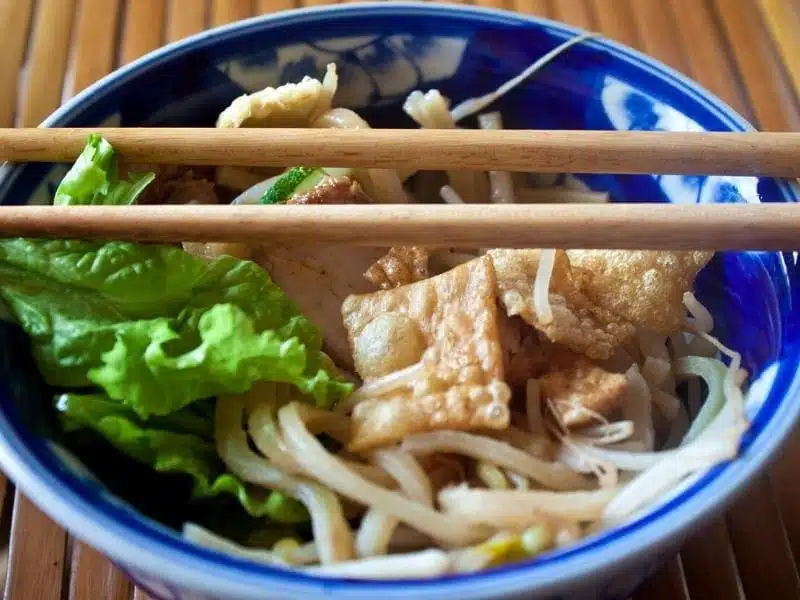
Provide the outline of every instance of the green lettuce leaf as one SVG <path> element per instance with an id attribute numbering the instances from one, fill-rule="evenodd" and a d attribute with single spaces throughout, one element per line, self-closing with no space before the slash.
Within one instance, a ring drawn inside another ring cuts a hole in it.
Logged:
<path id="1" fill-rule="evenodd" d="M 234 475 L 226 471 L 216 452 L 213 440 L 213 415 L 204 417 L 196 410 L 182 410 L 167 416 L 142 421 L 126 407 L 100 394 L 62 394 L 56 398 L 56 407 L 66 432 L 88 428 L 94 430 L 127 456 L 152 467 L 158 472 L 188 475 L 194 480 L 192 494 L 195 499 L 211 498 L 222 495 L 230 495 L 236 498 L 245 510 L 253 517 L 267 517 L 276 522 L 285 523 L 298 523 L 308 520 L 308 514 L 303 505 L 293 498 L 279 492 L 270 492 L 247 485 Z"/>
<path id="2" fill-rule="evenodd" d="M 221 394 L 245 392 L 258 379 L 291 383 L 313 398 L 319 406 L 330 407 L 352 388 L 332 375 L 322 352 L 322 335 L 256 264 L 226 256 L 210 261 L 193 257 L 176 248 L 122 243 L 42 242 L 35 240 L 1 240 L 0 249 L 0 293 L 16 319 L 33 340 L 37 361 L 48 384 L 69 387 L 99 385 L 112 397 L 134 408 L 140 415 L 167 414 L 199 398 Z"/>
<path id="3" fill-rule="evenodd" d="M 0 240 L 0 298 L 30 338 L 38 367 L 48 384 L 63 388 L 90 388 L 97 393 L 58 395 L 56 405 L 65 431 L 94 430 L 126 455 L 161 472 L 191 476 L 195 497 L 235 496 L 251 516 L 265 515 L 284 523 L 307 519 L 306 511 L 293 498 L 252 488 L 225 470 L 214 448 L 212 432 L 214 398 L 219 395 L 244 393 L 259 380 L 290 383 L 319 406 L 329 407 L 352 390 L 352 386 L 336 377 L 334 367 L 323 353 L 321 333 L 257 264 L 227 256 L 209 261 L 188 255 L 178 247 L 117 242 L 99 242 L 16 238 Z M 56 204 L 130 204 L 152 179 L 151 175 L 119 181 L 113 147 L 100 137 L 94 135 L 57 190 Z"/>
<path id="4" fill-rule="evenodd" d="M 112 349 L 102 355 L 102 364 L 88 372 L 89 379 L 101 388 L 112 398 L 128 405 L 141 416 L 162 415 L 179 409 L 199 398 L 229 394 L 244 394 L 258 381 L 289 382 L 313 398 L 319 406 L 328 407 L 349 390 L 349 386 L 333 378 L 322 368 L 320 360 L 310 362 L 307 348 L 298 338 L 285 336 L 281 329 L 255 332 L 253 319 L 234 304 L 217 304 L 204 312 L 197 322 L 197 329 L 190 325 L 181 332 L 175 330 L 173 321 L 163 318 L 133 323 L 116 331 L 116 340 Z"/>
<path id="5" fill-rule="evenodd" d="M 155 173 L 131 174 L 131 181 L 119 181 L 117 161 L 114 150 L 110 143 L 97 134 L 91 134 L 81 154 L 61 182 L 56 191 L 54 205 L 132 205 L 141 193 L 155 178 Z"/>

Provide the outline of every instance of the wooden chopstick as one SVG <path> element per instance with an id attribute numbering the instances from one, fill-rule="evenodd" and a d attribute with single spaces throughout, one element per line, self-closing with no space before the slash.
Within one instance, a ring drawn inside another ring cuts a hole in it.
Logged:
<path id="1" fill-rule="evenodd" d="M 585 173 L 657 173 L 763 175 L 782 177 L 800 177 L 800 133 L 685 133 L 663 132 L 483 130 L 301 129 L 144 128 L 64 129 L 35 128 L 31 129 L 0 129 L 0 161 L 72 161 L 81 151 L 89 134 L 95 132 L 105 136 L 125 158 L 135 162 L 199 165 L 278 166 L 308 166 L 521 171 Z"/>
<path id="2" fill-rule="evenodd" d="M 800 248 L 800 204 L 731 204 L 677 205 L 648 203 L 644 204 L 526 205 L 327 205 L 215 206 L 172 205 L 119 207 L 89 206 L 58 207 L 48 206 L 0 206 L 0 234 L 62 238 L 113 239 L 158 242 L 197 241 L 274 243 L 304 245 L 334 244 L 364 246 L 417 245 L 436 247 L 500 247 L 658 249 L 738 249 L 787 250 Z"/>

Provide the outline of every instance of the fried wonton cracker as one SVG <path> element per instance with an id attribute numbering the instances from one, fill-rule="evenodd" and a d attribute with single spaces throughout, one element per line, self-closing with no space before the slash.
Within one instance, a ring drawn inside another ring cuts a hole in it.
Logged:
<path id="1" fill-rule="evenodd" d="M 611 356 L 614 349 L 626 343 L 633 335 L 635 331 L 631 323 L 592 302 L 583 292 L 573 276 L 567 256 L 563 251 L 556 251 L 554 265 L 549 290 L 549 299 L 552 310 L 552 319 L 547 320 L 536 312 L 533 299 L 533 287 L 539 263 L 540 250 L 493 249 L 488 252 L 496 271 L 498 295 L 509 315 L 519 315 L 528 323 L 546 335 L 550 341 L 564 345 L 574 351 L 596 359 L 605 359 Z"/>
<path id="2" fill-rule="evenodd" d="M 252 94 L 243 95 L 237 98 L 218 116 L 217 127 L 227 128 L 250 127 L 306 127 L 319 116 L 331 109 L 332 101 L 336 91 L 338 82 L 335 65 L 329 63 L 323 81 L 306 76 L 298 83 L 288 83 L 276 88 L 268 87 Z"/>
<path id="3" fill-rule="evenodd" d="M 568 427 L 580 427 L 596 422 L 597 416 L 608 417 L 621 406 L 628 386 L 627 377 L 623 374 L 609 372 L 582 356 L 567 350 L 558 349 L 548 356 L 549 371 L 538 379 L 543 397 L 551 402 L 558 412 L 563 423 Z"/>
<path id="4" fill-rule="evenodd" d="M 692 290 L 697 273 L 711 260 L 713 252 L 693 251 L 670 252 L 666 251 L 593 250 L 568 250 L 567 254 L 570 264 L 584 291 L 592 302 L 637 325 L 663 335 L 668 335 L 679 329 L 686 315 L 682 300 L 684 293 Z"/>

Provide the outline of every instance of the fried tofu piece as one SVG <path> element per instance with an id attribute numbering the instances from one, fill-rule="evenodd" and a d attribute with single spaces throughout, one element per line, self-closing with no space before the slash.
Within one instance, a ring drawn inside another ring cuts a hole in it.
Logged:
<path id="1" fill-rule="evenodd" d="M 550 341 L 564 345 L 574 351 L 595 359 L 608 359 L 617 347 L 625 344 L 635 334 L 635 329 L 631 323 L 592 302 L 583 292 L 574 277 L 566 254 L 562 251 L 556 251 L 549 291 L 549 297 L 553 318 L 548 321 L 536 313 L 533 298 L 533 287 L 539 263 L 540 250 L 493 249 L 488 252 L 496 271 L 498 294 L 509 316 L 519 315 L 528 323 L 543 333 Z"/>
<path id="2" fill-rule="evenodd" d="M 539 378 L 540 386 L 543 398 L 550 400 L 559 414 L 563 423 L 569 428 L 590 425 L 598 414 L 607 417 L 620 408 L 628 387 L 627 377 L 623 374 L 609 372 L 580 355 L 564 350 L 555 351 L 548 359 L 551 370 Z"/>
<path id="3" fill-rule="evenodd" d="M 483 256 L 436 277 L 395 289 L 348 297 L 342 307 L 343 320 L 353 352 L 356 369 L 367 385 L 371 381 L 415 364 L 431 366 L 423 368 L 407 383 L 363 400 L 356 405 L 352 416 L 354 435 L 348 448 L 355 452 L 395 442 L 412 433 L 439 430 L 503 429 L 508 426 L 510 391 L 503 377 L 503 361 L 499 339 L 495 293 L 496 280 L 491 260 Z"/>
<path id="4" fill-rule="evenodd" d="M 684 293 L 692 290 L 696 275 L 712 258 L 713 252 L 691 251 L 672 252 L 664 251 L 593 250 L 568 250 L 567 254 L 574 273 L 580 279 L 583 289 L 592 302 L 637 325 L 662 335 L 668 335 L 678 330 L 685 319 L 686 311 L 682 301 Z"/>
<path id="5" fill-rule="evenodd" d="M 237 98 L 219 115 L 216 126 L 224 128 L 253 127 L 307 127 L 319 116 L 331 109 L 332 101 L 336 91 L 338 82 L 335 65 L 329 63 L 323 82 L 306 76 L 298 83 L 288 83 L 276 88 L 268 87 L 252 94 L 243 95 Z"/>
<path id="6" fill-rule="evenodd" d="M 365 278 L 374 285 L 382 289 L 389 289 L 406 285 L 428 278 L 428 268 L 429 254 L 426 249 L 414 246 L 407 247 L 393 247 L 364 273 Z"/>

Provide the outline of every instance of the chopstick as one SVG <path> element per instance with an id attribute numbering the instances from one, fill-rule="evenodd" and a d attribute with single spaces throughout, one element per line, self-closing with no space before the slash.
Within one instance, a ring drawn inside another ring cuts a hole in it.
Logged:
<path id="1" fill-rule="evenodd" d="M 503 247 L 632 249 L 787 250 L 800 248 L 800 204 L 730 204 L 678 205 L 649 203 L 645 204 L 525 205 L 320 205 L 222 206 L 170 205 L 117 207 L 95 206 L 0 206 L 0 235 L 64 238 L 112 239 L 157 242 L 199 241 L 273 243 L 303 245 L 333 244 L 359 246 L 416 245 L 434 247 Z"/>
<path id="2" fill-rule="evenodd" d="M 409 169 L 486 170 L 586 173 L 644 173 L 758 175 L 782 177 L 800 177 L 800 133 L 701 133 L 537 130 L 473 130 L 315 129 L 131 128 L 64 129 L 36 128 L 32 129 L 0 129 L 0 161 L 73 161 L 83 147 L 90 132 L 105 136 L 126 159 L 134 162 L 197 165 L 278 166 L 316 166 Z"/>

